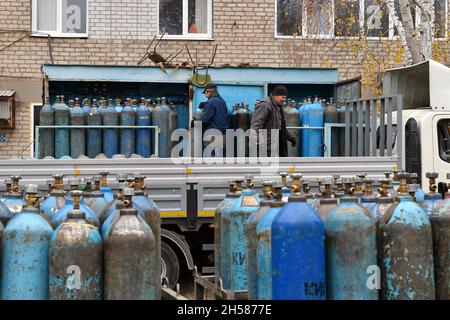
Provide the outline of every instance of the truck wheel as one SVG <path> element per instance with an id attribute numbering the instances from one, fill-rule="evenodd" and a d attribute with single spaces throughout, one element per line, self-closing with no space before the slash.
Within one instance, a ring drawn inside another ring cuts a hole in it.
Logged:
<path id="1" fill-rule="evenodd" d="M 180 270 L 180 266 L 178 258 L 176 254 L 172 248 L 167 244 L 161 241 L 161 279 L 167 278 L 169 282 L 169 287 L 174 289 L 178 281 Z"/>

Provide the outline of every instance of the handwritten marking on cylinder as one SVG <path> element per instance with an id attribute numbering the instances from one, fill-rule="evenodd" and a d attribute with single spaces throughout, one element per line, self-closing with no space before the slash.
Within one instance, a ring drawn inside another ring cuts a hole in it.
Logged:
<path id="1" fill-rule="evenodd" d="M 367 269 L 367 274 L 371 274 L 370 275 L 367 280 L 366 285 L 368 289 L 373 290 L 380 290 L 381 288 L 381 272 L 379 266 L 375 265 L 369 265 Z"/>
<path id="2" fill-rule="evenodd" d="M 69 290 L 77 289 L 75 290 L 80 290 L 81 288 L 81 270 L 79 266 L 75 265 L 71 265 L 66 269 L 66 273 L 71 275 L 67 278 L 66 285 Z"/>

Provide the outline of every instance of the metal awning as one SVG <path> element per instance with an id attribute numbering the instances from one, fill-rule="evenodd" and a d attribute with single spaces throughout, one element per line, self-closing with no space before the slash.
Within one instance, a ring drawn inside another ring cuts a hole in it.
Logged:
<path id="1" fill-rule="evenodd" d="M 166 69 L 168 74 L 164 73 L 159 67 L 129 66 L 101 66 L 79 65 L 52 65 L 46 64 L 42 66 L 42 71 L 49 81 L 96 81 L 119 82 L 178 83 L 188 83 L 192 75 L 192 69 L 188 68 L 170 69 Z M 223 84 L 252 84 L 259 85 L 268 83 L 299 84 L 333 84 L 338 82 L 338 70 L 334 68 L 265 68 L 253 67 L 249 68 L 239 67 L 216 68 L 212 67 L 207 70 L 214 83 Z M 200 70 L 198 74 L 205 74 L 205 70 Z"/>
<path id="2" fill-rule="evenodd" d="M 14 96 L 15 92 L 15 90 L 0 90 L 0 97 L 10 97 Z"/>
<path id="3" fill-rule="evenodd" d="M 422 63 L 410 66 L 388 70 L 385 72 L 383 80 L 383 95 L 403 95 L 403 109 L 415 109 L 419 108 L 430 107 L 435 110 L 450 110 L 450 68 L 433 60 L 429 60 Z"/>

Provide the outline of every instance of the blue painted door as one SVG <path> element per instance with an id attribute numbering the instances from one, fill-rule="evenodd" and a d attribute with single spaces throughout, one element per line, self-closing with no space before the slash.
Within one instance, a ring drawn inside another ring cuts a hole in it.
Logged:
<path id="1" fill-rule="evenodd" d="M 264 89 L 263 85 L 226 85 L 218 84 L 217 87 L 220 95 L 226 102 L 229 111 L 231 111 L 234 104 L 244 102 L 244 104 L 249 104 L 250 111 L 252 112 L 254 108 L 256 101 L 264 98 Z M 197 110 L 199 103 L 203 101 L 206 102 L 207 100 L 203 92 L 204 88 L 200 87 L 194 87 L 194 92 L 193 111 Z"/>

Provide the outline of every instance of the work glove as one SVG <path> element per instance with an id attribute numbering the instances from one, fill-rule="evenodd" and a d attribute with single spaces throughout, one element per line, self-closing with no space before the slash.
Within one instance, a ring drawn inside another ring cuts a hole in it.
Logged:
<path id="1" fill-rule="evenodd" d="M 292 137 L 288 138 L 288 142 L 289 140 L 294 148 L 295 147 L 297 143 L 295 137 Z"/>

